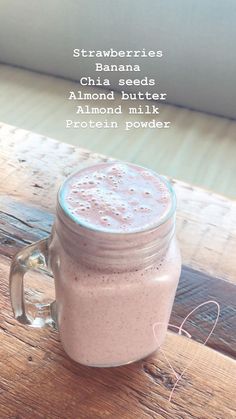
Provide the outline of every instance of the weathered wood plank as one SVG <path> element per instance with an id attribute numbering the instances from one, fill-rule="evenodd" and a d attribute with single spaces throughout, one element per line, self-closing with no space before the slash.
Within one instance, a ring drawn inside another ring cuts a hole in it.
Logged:
<path id="1" fill-rule="evenodd" d="M 74 170 L 91 163 L 106 159 L 106 157 L 97 155 L 21 130 L 2 124 L 0 128 L 0 278 L 0 360 L 1 364 L 0 399 L 0 418 L 8 418 L 93 418 L 175 418 L 230 419 L 236 417 L 235 392 L 236 363 L 232 359 L 189 339 L 169 333 L 163 349 L 168 359 L 179 374 L 195 356 L 194 362 L 190 365 L 176 389 L 171 403 L 167 401 L 176 379 L 161 351 L 147 359 L 125 367 L 113 369 L 93 369 L 76 364 L 67 357 L 61 346 L 58 333 L 50 329 L 34 330 L 18 324 L 12 317 L 8 287 L 8 276 L 10 259 L 15 252 L 26 244 L 46 236 L 50 230 L 53 219 L 57 189 L 62 180 Z M 174 180 L 179 203 L 177 222 L 177 230 L 180 241 L 184 265 L 171 321 L 177 324 L 199 303 L 212 298 L 220 303 L 222 316 L 208 344 L 232 356 L 235 354 L 235 263 L 233 259 L 236 248 L 235 220 L 236 216 L 236 203 L 224 198 Z M 53 281 L 47 276 L 42 282 L 32 274 L 26 277 L 26 293 L 29 300 L 53 298 Z M 216 309 L 210 306 L 196 313 L 186 327 L 196 340 L 203 341 L 206 336 L 206 320 L 212 324 Z"/>
<path id="2" fill-rule="evenodd" d="M 215 278 L 200 271 L 183 265 L 179 284 L 171 318 L 171 323 L 179 326 L 188 313 L 203 302 L 212 299 L 218 302 L 221 308 L 221 315 L 215 332 L 208 344 L 209 346 L 233 357 L 236 356 L 236 326 L 235 322 L 236 314 L 236 285 L 227 282 L 221 279 Z M 0 253 L 5 256 L 11 257 L 19 250 L 26 245 L 43 238 L 49 235 L 54 216 L 46 210 L 41 210 L 35 206 L 30 205 L 2 196 L 0 203 Z M 216 307 L 213 305 L 205 306 L 198 310 L 186 324 L 186 328 L 196 341 L 203 342 L 210 330 L 214 322 L 216 315 Z M 33 289 L 36 285 L 37 281 L 33 280 L 31 287 L 32 291 L 31 299 L 34 295 Z"/>
<path id="3" fill-rule="evenodd" d="M 194 362 L 190 365 L 176 389 L 170 403 L 168 399 L 175 382 L 175 377 L 161 351 L 142 361 L 123 367 L 112 369 L 99 369 L 84 367 L 70 360 L 61 348 L 57 332 L 50 329 L 40 330 L 31 330 L 23 326 L 15 326 L 15 321 L 7 318 L 8 326 L 8 332 L 1 333 L 0 355 L 1 369 L 0 398 L 0 418 L 8 418 L 17 416 L 24 419 L 41 418 L 101 418 L 105 417 L 131 419 L 135 417 L 142 418 L 175 418 L 234 419 L 236 411 L 234 396 L 236 383 L 235 370 L 235 361 L 188 339 L 169 333 L 163 348 L 165 354 L 178 374 L 182 372 L 195 357 Z"/>
<path id="4" fill-rule="evenodd" d="M 108 159 L 106 157 L 89 152 L 36 134 L 1 123 L 0 128 L 0 165 L 1 169 L 0 188 L 0 194 L 13 196 L 29 203 L 35 203 L 38 207 L 47 209 L 54 213 L 56 199 L 56 194 L 59 186 L 66 176 L 75 170 L 86 165 Z M 232 201 L 221 196 L 191 186 L 179 181 L 173 181 L 178 200 L 177 225 L 177 233 L 179 240 L 184 264 L 202 270 L 211 275 L 226 279 L 231 282 L 236 282 L 236 268 L 232 258 L 236 251 L 236 201 Z"/>
<path id="5" fill-rule="evenodd" d="M 220 306 L 220 316 L 213 335 L 207 343 L 208 346 L 232 357 L 236 359 L 236 285 L 227 282 L 223 280 L 206 274 L 183 265 L 180 280 L 177 291 L 171 316 L 170 323 L 179 326 L 187 315 L 200 304 L 210 300 L 216 301 Z M 185 324 L 184 328 L 189 332 L 194 340 L 203 343 L 210 332 L 216 318 L 217 312 L 216 304 L 208 304 L 195 311 Z"/>

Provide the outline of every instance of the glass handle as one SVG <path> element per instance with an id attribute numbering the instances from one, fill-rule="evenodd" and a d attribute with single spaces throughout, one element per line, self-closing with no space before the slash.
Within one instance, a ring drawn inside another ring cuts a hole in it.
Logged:
<path id="1" fill-rule="evenodd" d="M 52 275 L 48 267 L 48 238 L 37 242 L 36 243 L 26 247 L 14 256 L 11 266 L 9 279 L 10 287 L 10 293 L 11 303 L 14 315 L 14 316 L 20 323 L 31 326 L 41 328 L 48 325 L 56 327 L 56 302 L 54 302 L 47 304 L 36 303 L 36 304 L 26 302 L 24 296 L 24 276 L 27 271 L 32 270 L 37 271 L 52 276 Z"/>

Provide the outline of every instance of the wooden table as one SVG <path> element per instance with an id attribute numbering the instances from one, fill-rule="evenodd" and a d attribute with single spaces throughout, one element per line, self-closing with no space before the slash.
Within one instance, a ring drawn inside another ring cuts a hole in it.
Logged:
<path id="1" fill-rule="evenodd" d="M 197 311 L 185 325 L 192 339 L 169 332 L 162 352 L 134 364 L 118 368 L 98 369 L 81 366 L 70 360 L 62 349 L 57 331 L 50 329 L 38 330 L 22 326 L 13 319 L 9 298 L 8 275 L 11 258 L 20 248 L 49 234 L 54 215 L 56 192 L 63 179 L 77 168 L 94 162 L 107 160 L 107 158 L 19 129 L 0 123 L 0 309 L 0 356 L 1 366 L 0 397 L 0 418 L 36 419 L 41 418 L 165 418 L 169 419 L 194 418 L 230 419 L 236 417 L 236 365 L 234 360 L 236 352 L 236 203 L 225 198 L 177 181 L 173 181 L 178 199 L 177 232 L 183 256 L 183 270 L 175 301 L 171 320 L 172 324 L 179 325 L 186 315 L 199 304 L 208 300 L 216 300 L 221 306 L 220 319 L 212 336 L 205 347 L 202 343 L 213 325 L 216 314 L 216 307 L 210 304 Z M 38 277 L 31 275 L 27 282 L 27 296 L 30 301 L 42 300 L 53 297 L 53 285 L 51 279 L 45 276 L 39 285 Z M 179 375 L 188 366 L 169 402 L 168 400 L 176 378 L 168 363 L 167 358 Z"/>

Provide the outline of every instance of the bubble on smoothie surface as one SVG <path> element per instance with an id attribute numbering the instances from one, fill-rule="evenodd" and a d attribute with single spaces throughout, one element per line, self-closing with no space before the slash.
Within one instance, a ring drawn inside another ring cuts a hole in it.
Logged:
<path id="1" fill-rule="evenodd" d="M 133 232 L 142 230 L 153 226 L 162 220 L 170 210 L 171 206 L 171 194 L 163 179 L 153 172 L 136 165 L 119 163 L 103 163 L 81 170 L 68 179 L 63 189 L 63 196 L 64 206 L 77 222 L 88 226 L 92 228 L 110 232 Z"/>

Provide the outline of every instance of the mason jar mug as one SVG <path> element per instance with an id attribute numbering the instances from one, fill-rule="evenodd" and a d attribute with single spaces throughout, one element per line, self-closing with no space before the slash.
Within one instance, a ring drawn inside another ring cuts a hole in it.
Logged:
<path id="1" fill-rule="evenodd" d="M 68 355 L 74 360 L 85 365 L 103 367 L 123 365 L 143 358 L 157 350 L 164 340 L 179 279 L 181 266 L 180 252 L 175 237 L 175 221 L 176 201 L 174 191 L 168 181 L 150 170 L 132 164 L 116 162 L 98 164 L 82 169 L 68 178 L 61 187 L 58 194 L 55 222 L 49 237 L 23 249 L 13 259 L 10 274 L 10 292 L 13 311 L 16 319 L 21 323 L 36 327 L 52 326 L 58 329 L 63 347 Z M 55 284 L 55 301 L 47 305 L 36 304 L 33 311 L 24 300 L 24 273 L 33 268 L 53 275 Z"/>

